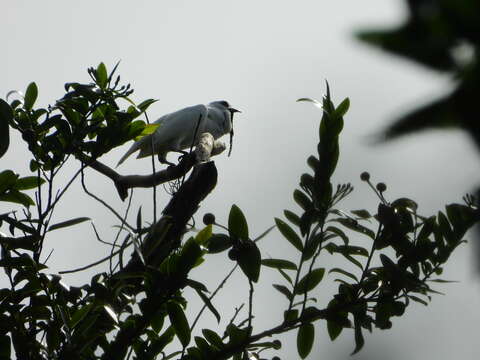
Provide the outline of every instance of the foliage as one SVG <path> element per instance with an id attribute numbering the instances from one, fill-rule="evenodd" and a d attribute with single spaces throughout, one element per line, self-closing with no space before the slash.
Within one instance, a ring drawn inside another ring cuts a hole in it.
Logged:
<path id="1" fill-rule="evenodd" d="M 306 359 L 315 344 L 315 322 L 324 322 L 333 341 L 346 329 L 352 329 L 355 342 L 354 354 L 363 347 L 365 330 L 391 328 L 394 316 L 401 316 L 412 301 L 426 305 L 436 291 L 429 285 L 435 281 L 455 248 L 461 244 L 466 231 L 479 219 L 473 198 L 465 197 L 466 204 L 448 204 L 445 211 L 429 217 L 421 216 L 414 201 L 404 198 L 387 201 L 385 184 L 372 185 L 369 173 L 360 176 L 378 196 L 379 203 L 372 216 L 371 210 L 342 211 L 338 205 L 354 190 L 350 184 L 333 185 L 332 180 L 339 158 L 339 138 L 350 102 L 347 98 L 337 106 L 332 103 L 329 85 L 322 102 L 304 98 L 299 100 L 314 103 L 322 108 L 317 152 L 306 160 L 311 171 L 300 176 L 300 187 L 292 194 L 301 209 L 297 211 L 284 210 L 285 221 L 276 217 L 275 224 L 295 255 L 287 259 L 263 258 L 258 243 L 272 228 L 253 239 L 246 217 L 238 206 L 231 205 L 227 226 L 217 223 L 212 213 L 204 217 L 205 228 L 193 236 L 185 235 L 186 224 L 202 199 L 195 194 L 200 190 L 189 183 L 205 166 L 198 164 L 189 178 L 172 197 L 159 220 L 152 224 L 145 224 L 139 209 L 134 227 L 114 212 L 120 222 L 117 237 L 124 234 L 124 240 L 114 242 L 110 255 L 102 259 L 110 263 L 109 271 L 97 274 L 81 287 L 66 286 L 59 275 L 49 274 L 42 255 L 43 242 L 48 234 L 90 219 L 82 217 L 50 225 L 54 209 L 73 181 L 101 155 L 129 140 L 151 131 L 140 118 L 154 100 L 135 105 L 128 97 L 132 91 L 129 86 L 118 87 L 119 77 L 113 80 L 115 69 L 108 75 L 105 65 L 101 64 L 95 69 L 89 69 L 93 84 L 70 83 L 65 86 L 67 94 L 48 109 L 34 109 L 39 90 L 34 83 L 29 85 L 22 101 L 16 99 L 10 104 L 2 100 L 0 126 L 20 131 L 32 154 L 31 169 L 35 176 L 22 177 L 7 169 L 0 174 L 0 200 L 19 203 L 23 206 L 21 213 L 13 210 L 0 216 L 0 225 L 8 227 L 11 237 L 1 233 L 2 256 L 0 263 L 11 285 L 0 290 L 0 324 L 1 358 L 38 359 L 154 359 L 161 354 L 163 359 L 253 359 L 282 348 L 279 340 L 270 337 L 296 330 L 298 354 Z M 277 326 L 258 332 L 254 331 L 252 320 L 255 315 L 252 301 L 264 267 L 276 269 L 284 281 L 273 284 L 274 294 L 286 298 L 288 304 Z M 237 319 L 244 307 L 235 310 L 235 316 L 224 324 L 220 322 L 227 309 L 216 309 L 213 299 L 237 268 L 242 271 L 249 288 L 246 313 L 241 321 Z M 209 254 L 226 253 L 234 264 L 231 271 L 211 294 L 206 284 L 193 280 L 189 275 L 194 267 L 209 265 Z M 316 293 L 329 274 L 335 274 L 338 290 L 325 307 L 317 306 Z M 55 176 L 68 159 L 79 160 L 79 171 L 73 174 L 67 186 L 56 190 Z M 184 296 L 184 288 L 192 288 L 205 306 L 193 320 L 187 312 L 189 299 Z M 204 309 L 210 311 L 219 323 L 218 329 L 195 329 Z M 346 260 L 347 264 L 328 269 L 319 264 L 320 254 L 330 254 Z M 135 248 L 132 257 L 124 266 L 123 253 L 131 244 Z M 123 99 L 130 104 L 126 110 L 121 110 L 117 102 Z M 197 190 L 185 198 L 184 189 L 190 186 Z M 214 186 L 215 171 L 206 173 Z M 35 200 L 24 192 L 35 190 Z"/>

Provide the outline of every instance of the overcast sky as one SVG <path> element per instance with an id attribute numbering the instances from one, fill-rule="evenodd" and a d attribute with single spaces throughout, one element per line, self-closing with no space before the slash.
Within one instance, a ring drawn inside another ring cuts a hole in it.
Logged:
<path id="1" fill-rule="evenodd" d="M 478 156 L 465 134 L 433 132 L 402 139 L 386 145 L 371 146 L 369 139 L 392 119 L 448 89 L 451 80 L 404 60 L 392 57 L 357 42 L 352 34 L 359 29 L 397 24 L 406 16 L 402 1 L 384 0 L 360 1 L 209 1 L 31 1 L 18 0 L 4 3 L 1 16 L 0 96 L 4 98 L 9 89 L 24 90 L 30 81 L 35 81 L 39 88 L 39 104 L 46 105 L 63 95 L 63 84 L 70 81 L 88 82 L 87 68 L 102 61 L 110 68 L 119 60 L 122 79 L 133 84 L 135 101 L 151 98 L 160 99 L 149 111 L 151 119 L 189 105 L 224 99 L 244 112 L 236 117 L 234 149 L 230 159 L 224 153 L 216 159 L 219 175 L 217 187 L 198 212 L 197 224 L 205 212 L 214 212 L 224 224 L 231 204 L 237 203 L 246 214 L 253 235 L 262 233 L 285 208 L 296 210 L 291 194 L 298 183 L 299 174 L 306 170 L 305 158 L 315 151 L 320 110 L 308 104 L 294 102 L 299 97 L 321 98 L 325 89 L 324 80 L 328 79 L 336 102 L 350 96 L 351 109 L 345 119 L 345 129 L 341 138 L 341 158 L 334 180 L 339 183 L 350 182 L 357 188 L 344 207 L 376 209 L 375 197 L 359 179 L 360 172 L 369 170 L 374 180 L 387 182 L 389 199 L 406 196 L 417 200 L 423 214 L 433 214 L 446 203 L 457 201 L 478 182 L 479 165 Z M 366 348 L 353 359 L 475 359 L 479 320 L 480 288 L 474 274 L 470 246 L 463 246 L 452 258 L 444 273 L 444 277 L 462 282 L 438 287 L 447 296 L 434 296 L 431 306 L 412 305 L 401 319 L 394 319 L 393 329 L 366 335 Z M 55 250 L 48 264 L 52 271 L 71 269 L 102 257 L 110 250 L 97 243 L 89 223 L 53 235 L 45 247 Z M 79 216 L 92 216 L 106 241 L 111 239 L 115 219 L 101 206 L 86 196 L 77 183 L 55 215 L 57 222 Z M 254 323 L 259 331 L 274 323 L 271 319 L 279 319 L 284 301 L 268 284 L 281 281 L 275 273 L 264 269 L 262 273 L 263 284 L 255 304 L 257 315 Z M 353 348 L 353 331 L 345 331 L 334 344 L 327 337 L 324 324 L 319 324 L 312 359 L 346 359 Z M 10 150 L 2 160 L 2 169 L 11 169 L 28 176 L 28 154 L 23 143 L 15 135 Z M 244 277 L 238 275 L 234 287 L 226 290 L 216 303 L 228 318 L 247 296 Z M 125 208 L 111 183 L 90 171 L 87 177 L 89 188 L 122 212 Z M 210 280 L 211 288 L 232 264 L 224 254 L 211 257 L 211 264 L 193 274 L 197 280 Z M 292 250 L 276 232 L 260 245 L 264 255 L 289 257 Z M 151 208 L 151 190 L 135 190 L 132 219 L 141 204 L 145 215 Z M 149 173 L 149 160 L 132 160 L 126 161 L 119 170 L 124 174 Z M 320 305 L 325 304 L 334 288 L 328 276 L 316 292 Z M 283 359 L 297 359 L 294 338 L 286 337 L 280 354 Z M 103 157 L 101 161 L 113 166 L 129 145 Z M 94 272 L 65 276 L 66 283 L 81 284 Z M 324 266 L 343 266 L 342 260 L 323 257 Z M 215 322 L 207 315 L 204 326 L 214 327 Z M 9 204 L 0 204 L 0 213 L 10 210 Z M 163 194 L 159 200 L 160 208 L 169 199 Z M 78 166 L 72 163 L 65 176 Z M 200 306 L 195 297 L 191 309 Z"/>

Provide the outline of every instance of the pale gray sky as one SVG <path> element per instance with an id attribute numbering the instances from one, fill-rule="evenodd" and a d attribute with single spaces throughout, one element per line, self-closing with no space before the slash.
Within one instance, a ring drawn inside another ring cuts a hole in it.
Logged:
<path id="1" fill-rule="evenodd" d="M 149 110 L 151 119 L 185 106 L 224 98 L 244 113 L 236 117 L 234 150 L 230 159 L 224 154 L 215 159 L 220 174 L 218 186 L 199 210 L 198 223 L 204 212 L 211 211 L 224 223 L 232 203 L 237 203 L 247 215 L 252 234 L 260 234 L 286 208 L 296 209 L 291 197 L 301 172 L 306 171 L 305 158 L 315 150 L 320 112 L 308 104 L 294 102 L 299 97 L 321 98 L 328 78 L 336 102 L 348 96 L 352 102 L 341 140 L 341 156 L 335 182 L 352 182 L 356 189 L 344 207 L 375 209 L 375 197 L 358 178 L 362 171 L 369 170 L 374 180 L 387 182 L 390 200 L 404 195 L 419 201 L 421 211 L 427 214 L 435 212 L 448 202 L 459 201 L 464 193 L 476 185 L 479 171 L 478 157 L 468 139 L 461 133 L 427 133 L 380 146 L 369 145 L 369 138 L 394 117 L 448 89 L 449 79 L 401 59 L 394 58 L 357 42 L 352 35 L 356 29 L 399 23 L 404 15 L 403 1 L 383 0 L 361 1 L 213 1 L 50 1 L 46 2 L 17 0 L 4 4 L 0 24 L 2 55 L 0 59 L 0 97 L 12 89 L 24 90 L 30 81 L 36 81 L 40 91 L 39 104 L 46 105 L 62 95 L 64 82 L 89 80 L 85 69 L 102 61 L 110 68 L 119 60 L 121 78 L 132 83 L 135 99 L 156 98 L 161 100 Z M 473 272 L 471 247 L 465 245 L 452 258 L 444 273 L 444 278 L 460 280 L 458 284 L 438 287 L 448 295 L 434 297 L 431 306 L 412 305 L 401 319 L 395 319 L 393 329 L 366 335 L 365 349 L 352 359 L 475 359 L 478 334 L 480 289 Z M 70 269 L 98 259 L 109 251 L 96 241 L 89 225 L 83 224 L 53 235 L 45 247 L 55 250 L 49 262 L 52 271 Z M 92 216 L 106 240 L 110 239 L 115 221 L 107 211 L 85 195 L 78 184 L 55 215 L 58 221 L 80 216 Z M 283 301 L 267 283 L 282 281 L 273 272 L 262 270 L 263 286 L 256 301 L 257 315 L 255 322 L 258 332 L 272 323 L 272 319 L 280 318 Z M 320 324 L 312 358 L 346 359 L 353 348 L 353 332 L 346 331 L 332 344 L 327 337 L 324 324 Z M 225 318 L 247 297 L 244 277 L 236 276 L 233 288 L 227 289 L 217 301 L 218 306 L 226 309 Z M 24 175 L 29 174 L 26 147 L 15 137 L 10 151 L 2 160 L 2 168 L 10 168 Z M 90 189 L 121 211 L 126 207 L 118 198 L 111 183 L 90 171 L 87 179 Z M 226 255 L 211 258 L 212 264 L 194 274 L 198 280 L 212 280 L 210 288 L 222 277 L 221 269 L 228 269 L 231 265 Z M 288 257 L 293 252 L 277 232 L 264 241 L 261 248 L 265 255 Z M 128 159 L 119 170 L 123 173 L 148 173 L 149 161 Z M 141 204 L 146 215 L 151 207 L 151 190 L 136 190 L 132 217 Z M 280 354 L 283 359 L 297 359 L 294 336 L 285 338 Z M 327 277 L 317 291 L 319 303 L 324 305 L 333 288 Z M 114 166 L 128 145 L 102 158 L 105 163 Z M 67 283 L 78 284 L 88 278 L 91 272 L 65 277 Z M 325 266 L 342 265 L 341 260 L 324 257 Z M 204 326 L 214 327 L 213 319 L 206 316 Z M 9 210 L 8 204 L 0 204 L 0 213 Z M 159 201 L 160 208 L 168 198 L 163 195 Z M 191 304 L 192 308 L 199 306 L 196 299 Z"/>

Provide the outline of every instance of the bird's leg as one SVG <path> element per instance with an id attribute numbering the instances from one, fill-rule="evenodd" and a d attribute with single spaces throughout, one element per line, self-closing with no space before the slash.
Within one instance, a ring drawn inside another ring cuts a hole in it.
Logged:
<path id="1" fill-rule="evenodd" d="M 181 154 L 178 159 L 179 163 L 183 158 L 183 157 L 189 154 L 189 152 L 181 150 L 179 150 L 175 152 L 181 153 Z"/>
<path id="2" fill-rule="evenodd" d="M 158 159 L 161 164 L 166 164 L 170 166 L 175 166 L 175 164 L 171 162 L 169 162 L 166 158 L 166 154 L 163 154 L 159 153 L 158 155 Z"/>

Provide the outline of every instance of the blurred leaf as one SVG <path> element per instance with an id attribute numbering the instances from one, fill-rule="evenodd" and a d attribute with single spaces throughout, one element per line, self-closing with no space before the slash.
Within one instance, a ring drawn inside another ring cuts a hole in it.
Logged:
<path id="1" fill-rule="evenodd" d="M 167 304 L 167 311 L 171 324 L 175 331 L 175 333 L 179 339 L 183 347 L 186 347 L 190 341 L 191 335 L 190 328 L 186 317 L 183 310 L 179 304 L 173 301 L 169 301 Z"/>
<path id="2" fill-rule="evenodd" d="M 363 209 L 359 210 L 355 210 L 349 211 L 353 214 L 362 219 L 368 219 L 372 217 L 372 216 L 367 210 Z"/>
<path id="3" fill-rule="evenodd" d="M 48 229 L 48 231 L 50 231 L 58 229 L 75 225 L 86 221 L 91 220 L 91 218 L 87 217 L 79 217 L 77 218 L 76 218 L 58 223 L 51 225 Z"/>
<path id="4" fill-rule="evenodd" d="M 31 110 L 37 98 L 38 94 L 38 90 L 37 86 L 35 82 L 31 82 L 27 87 L 24 99 L 24 108 L 27 110 Z"/>
<path id="5" fill-rule="evenodd" d="M 231 238 L 233 236 L 240 239 L 248 239 L 249 234 L 247 221 L 242 211 L 238 206 L 234 204 L 231 208 L 229 215 L 228 222 L 228 229 Z"/>
<path id="6" fill-rule="evenodd" d="M 13 119 L 13 111 L 9 104 L 2 99 L 0 99 L 0 159 L 7 152 L 9 145 L 9 129 L 10 125 L 9 124 Z"/>
<path id="7" fill-rule="evenodd" d="M 262 259 L 261 264 L 265 266 L 274 268 L 292 270 L 296 270 L 297 268 L 296 264 L 290 261 L 282 259 Z"/>
<path id="8" fill-rule="evenodd" d="M 275 222 L 279 230 L 286 239 L 296 248 L 300 251 L 303 251 L 303 244 L 301 239 L 291 227 L 279 218 L 275 218 Z"/>
<path id="9" fill-rule="evenodd" d="M 297 294 L 303 294 L 313 289 L 320 283 L 323 278 L 325 272 L 325 268 L 317 268 L 306 274 L 298 283 L 296 287 L 295 292 Z"/>
<path id="10" fill-rule="evenodd" d="M 300 102 L 310 102 L 314 104 L 316 106 L 320 108 L 322 108 L 322 103 L 314 99 L 308 98 L 300 98 L 295 101 Z"/>
<path id="11" fill-rule="evenodd" d="M 42 184 L 46 183 L 44 179 L 36 176 L 31 176 L 27 177 L 24 177 L 17 180 L 14 187 L 17 190 L 27 190 L 35 188 L 37 188 L 38 184 L 42 185 Z"/>
<path id="12" fill-rule="evenodd" d="M 314 325 L 310 323 L 305 323 L 300 326 L 297 335 L 297 350 L 300 357 L 304 360 L 309 354 L 313 346 L 315 336 L 315 332 Z"/>

